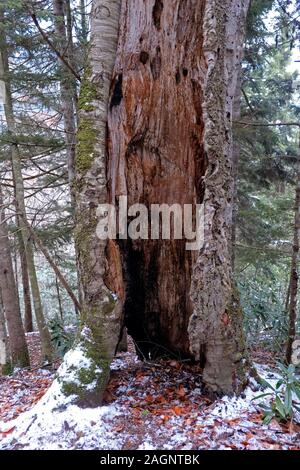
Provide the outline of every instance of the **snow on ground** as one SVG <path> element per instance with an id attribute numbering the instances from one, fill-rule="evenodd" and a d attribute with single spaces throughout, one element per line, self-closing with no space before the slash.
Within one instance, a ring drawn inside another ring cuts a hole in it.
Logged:
<path id="1" fill-rule="evenodd" d="M 116 358 L 112 365 L 112 378 L 107 391 L 105 405 L 101 407 L 81 409 L 72 403 L 72 396 L 67 398 L 61 393 L 56 379 L 41 400 L 31 409 L 10 422 L 0 422 L 0 449 L 89 449 L 110 450 L 137 449 L 141 450 L 162 449 L 186 449 L 298 449 L 300 433 L 289 433 L 273 421 L 269 426 L 262 425 L 257 405 L 252 399 L 260 392 L 254 392 L 249 387 L 241 397 L 225 397 L 212 403 L 201 394 L 201 382 L 197 373 L 191 366 L 181 364 L 175 361 L 166 361 L 156 364 L 142 363 L 131 353 L 123 353 Z M 268 380 L 278 378 L 266 368 L 259 366 L 259 372 Z"/>
<path id="2" fill-rule="evenodd" d="M 0 433 L 8 435 L 0 443 L 0 449 L 19 448 L 32 450 L 41 449 L 68 449 L 77 448 L 92 449 L 96 448 L 107 449 L 121 448 L 121 438 L 110 431 L 112 420 L 123 412 L 118 405 L 112 405 L 94 408 L 80 408 L 72 403 L 74 397 L 71 395 L 67 397 L 63 394 L 57 378 L 42 398 L 31 410 L 22 414 L 17 418 L 7 423 L 0 422 Z M 62 377 L 65 371 L 65 363 L 58 370 L 58 377 Z M 78 361 L 83 365 L 82 355 L 77 350 Z M 72 353 L 72 361 L 76 357 Z"/>

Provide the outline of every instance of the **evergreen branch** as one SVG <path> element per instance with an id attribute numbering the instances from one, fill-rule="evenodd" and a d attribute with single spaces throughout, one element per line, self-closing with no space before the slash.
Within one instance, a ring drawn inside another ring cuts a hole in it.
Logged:
<path id="1" fill-rule="evenodd" d="M 36 27 L 40 33 L 40 34 L 45 41 L 57 56 L 64 64 L 70 71 L 79 82 L 81 81 L 81 78 L 77 72 L 72 66 L 69 62 L 64 56 L 57 48 L 53 42 L 51 40 L 47 34 L 41 27 L 37 18 L 36 13 L 32 12 L 28 4 L 26 3 L 27 8 L 30 15 Z"/>

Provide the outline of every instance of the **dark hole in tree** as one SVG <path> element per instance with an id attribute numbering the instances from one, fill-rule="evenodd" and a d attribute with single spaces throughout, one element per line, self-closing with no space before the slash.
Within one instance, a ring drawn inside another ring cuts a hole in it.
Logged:
<path id="1" fill-rule="evenodd" d="M 140 56 L 140 62 L 144 64 L 144 65 L 148 62 L 149 58 L 149 54 L 145 51 L 141 51 Z"/>
<path id="2" fill-rule="evenodd" d="M 161 27 L 161 16 L 163 9 L 163 4 L 162 0 L 156 0 L 154 5 L 152 14 L 153 20 L 155 27 L 159 30 Z"/>
<path id="3" fill-rule="evenodd" d="M 121 74 L 119 74 L 115 82 L 113 92 L 110 103 L 110 109 L 112 109 L 112 107 L 117 106 L 120 104 L 123 98 L 122 86 L 123 82 L 123 75 Z"/>

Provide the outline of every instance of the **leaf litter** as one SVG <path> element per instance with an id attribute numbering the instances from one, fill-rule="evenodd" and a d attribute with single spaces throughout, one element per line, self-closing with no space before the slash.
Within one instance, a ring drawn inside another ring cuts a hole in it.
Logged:
<path id="1" fill-rule="evenodd" d="M 267 425 L 262 425 L 262 415 L 258 406 L 252 399 L 256 396 L 257 392 L 248 387 L 240 397 L 224 397 L 212 403 L 203 393 L 199 366 L 173 360 L 162 360 L 155 363 L 138 361 L 131 346 L 129 353 L 119 353 L 111 365 L 111 376 L 102 407 L 82 409 L 72 403 L 70 398 L 62 395 L 55 377 L 55 371 L 59 364 L 58 361 L 50 370 L 39 368 L 39 340 L 37 334 L 27 335 L 30 352 L 35 361 L 32 369 L 16 370 L 10 377 L 0 377 L 0 449 L 43 449 L 81 449 L 118 450 L 133 449 L 148 450 L 152 449 L 197 450 L 207 449 L 270 450 L 300 450 L 300 426 L 296 423 L 281 425 L 274 421 Z M 264 377 L 277 379 L 271 367 L 258 365 L 259 373 Z"/>

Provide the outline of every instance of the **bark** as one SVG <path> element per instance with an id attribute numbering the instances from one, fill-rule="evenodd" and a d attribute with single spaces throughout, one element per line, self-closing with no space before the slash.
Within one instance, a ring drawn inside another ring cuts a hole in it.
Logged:
<path id="1" fill-rule="evenodd" d="M 203 89 L 206 67 L 203 51 L 203 20 L 205 12 L 205 1 L 151 1 L 147 2 L 127 0 L 123 2 L 121 28 L 117 59 L 112 82 L 108 121 L 109 128 L 108 145 L 109 156 L 108 163 L 109 191 L 110 201 L 118 207 L 119 196 L 128 195 L 128 204 L 143 203 L 149 208 L 153 204 L 193 204 L 202 202 L 204 189 L 202 181 L 206 166 L 203 139 L 204 126 L 202 105 Z M 126 325 L 136 344 L 141 357 L 153 357 L 174 354 L 179 357 L 190 356 L 187 327 L 192 310 L 192 303 L 189 296 L 192 268 L 196 254 L 185 249 L 185 240 L 125 240 L 119 242 L 118 249 L 123 262 L 126 296 L 124 312 Z M 111 273 L 109 279 L 115 279 L 114 273 L 119 272 L 114 262 L 117 258 L 113 252 L 109 262 Z"/>
<path id="2" fill-rule="evenodd" d="M 77 230 L 76 237 L 79 254 L 79 264 L 84 294 L 84 319 L 92 335 L 92 341 L 98 357 L 105 357 L 108 365 L 116 346 L 123 314 L 128 332 L 133 338 L 142 357 L 173 354 L 192 357 L 204 362 L 204 384 L 215 393 L 231 393 L 242 388 L 244 365 L 244 345 L 242 329 L 242 316 L 232 278 L 231 251 L 232 200 L 233 194 L 232 167 L 232 106 L 240 64 L 243 39 L 242 31 L 249 1 L 209 0 L 170 1 L 156 0 L 124 0 L 122 4 L 119 41 L 109 94 L 109 81 L 114 59 L 117 28 L 113 30 L 113 40 L 105 34 L 107 25 L 115 16 L 110 13 L 112 2 L 94 1 L 92 19 L 92 42 L 90 50 L 90 63 L 81 87 L 80 105 L 81 109 L 76 162 L 77 174 Z M 99 203 L 113 202 L 117 209 L 122 195 L 128 196 L 128 204 L 142 203 L 149 208 L 151 204 L 199 204 L 205 201 L 205 244 L 199 253 L 185 250 L 186 240 L 136 240 L 100 241 L 96 235 L 96 209 Z"/>
<path id="3" fill-rule="evenodd" d="M 196 358 L 203 356 L 204 362 L 203 380 L 208 390 L 215 394 L 238 392 L 244 386 L 245 376 L 245 348 L 242 325 L 242 314 L 232 276 L 231 244 L 233 183 L 232 178 L 232 125 L 233 103 L 242 54 L 243 38 L 242 32 L 249 1 L 215 1 L 206 1 L 206 9 L 204 23 L 204 49 L 208 66 L 203 103 L 205 122 L 204 144 L 208 162 L 204 180 L 205 187 L 204 204 L 205 242 L 193 269 L 191 295 L 194 307 L 189 326 L 190 347 Z"/>
<path id="4" fill-rule="evenodd" d="M 43 311 L 39 287 L 35 265 L 33 248 L 26 222 L 27 221 L 25 204 L 24 185 L 23 181 L 21 160 L 18 145 L 14 143 L 11 146 L 11 157 L 14 182 L 16 205 L 17 213 L 23 215 L 20 218 L 20 227 L 25 248 L 28 270 L 32 296 L 36 319 L 41 340 L 42 356 L 45 361 L 51 360 L 52 354 L 51 338 L 46 323 Z M 6 38 L 4 29 L 0 27 L 0 41 L 1 45 L 0 66 L 0 76 L 4 78 L 5 83 L 6 99 L 4 107 L 8 131 L 11 135 L 11 137 L 13 143 L 16 130 L 13 108 L 12 95 L 9 77 L 9 67 Z M 0 22 L 3 18 L 3 9 L 0 7 Z"/>
<path id="5" fill-rule="evenodd" d="M 63 392 L 75 395 L 79 404 L 86 405 L 93 405 L 101 402 L 106 385 L 109 378 L 110 363 L 113 357 L 120 333 L 122 301 L 105 283 L 107 260 L 106 261 L 107 242 L 98 238 L 96 234 L 97 216 L 96 212 L 99 204 L 107 202 L 106 155 L 106 141 L 107 107 L 111 78 L 116 51 L 121 0 L 95 0 L 92 5 L 91 20 L 91 39 L 88 66 L 82 83 L 79 102 L 80 106 L 78 141 L 76 157 L 76 230 L 75 236 L 78 258 L 78 265 L 83 294 L 82 319 L 83 328 L 77 346 L 89 362 L 90 366 L 87 371 L 72 368 L 72 377 L 76 376 L 81 384 L 68 380 L 68 373 L 65 380 L 61 379 Z"/>
<path id="6" fill-rule="evenodd" d="M 60 92 L 61 96 L 62 112 L 64 123 L 65 138 L 67 153 L 68 175 L 71 192 L 72 201 L 74 206 L 73 184 L 75 176 L 75 163 L 76 141 L 76 125 L 75 114 L 76 104 L 74 101 L 74 92 L 76 89 L 76 83 L 74 83 L 74 78 L 70 71 L 63 61 L 59 57 L 58 59 L 61 77 L 60 82 Z M 68 2 L 64 0 L 53 0 L 53 8 L 55 27 L 55 31 L 57 44 L 57 48 L 65 58 L 67 62 L 73 65 L 72 48 L 72 37 L 68 37 L 65 21 L 65 8 Z"/>
<path id="7" fill-rule="evenodd" d="M 32 309 L 30 293 L 30 287 L 27 262 L 25 248 L 23 240 L 21 233 L 19 237 L 19 245 L 20 261 L 22 278 L 23 290 L 24 314 L 24 326 L 25 332 L 33 332 L 33 324 Z M 18 226 L 19 228 L 19 221 Z"/>
<path id="8" fill-rule="evenodd" d="M 0 286 L 7 325 L 9 337 L 10 349 L 12 365 L 20 367 L 25 367 L 29 365 L 29 356 L 22 322 L 17 293 L 12 261 L 8 231 L 6 223 L 1 190 L 0 186 L 0 252 L 1 256 L 0 275 Z"/>
<path id="9" fill-rule="evenodd" d="M 244 349 L 242 330 L 242 317 L 232 279 L 231 250 L 232 199 L 233 195 L 232 168 L 232 143 L 231 128 L 233 100 L 241 61 L 245 18 L 249 2 L 200 0 L 165 2 L 160 0 L 145 2 L 123 1 L 120 38 L 111 89 L 108 122 L 108 160 L 109 198 L 117 207 L 120 195 L 128 195 L 128 204 L 140 202 L 149 207 L 152 203 L 183 204 L 205 203 L 205 246 L 200 253 L 185 251 L 185 240 L 120 241 L 109 260 L 111 285 L 122 285 L 122 278 L 116 280 L 116 273 L 120 272 L 115 260 L 122 259 L 126 296 L 124 309 L 126 326 L 143 357 L 174 353 L 181 356 L 191 355 L 205 363 L 204 380 L 209 389 L 217 393 L 226 393 L 237 390 L 241 374 Z"/>
<path id="10" fill-rule="evenodd" d="M 4 375 L 10 372 L 11 371 L 11 367 L 9 347 L 9 342 L 7 334 L 5 317 L 4 316 L 4 309 L 2 301 L 1 290 L 0 288 L 0 375 Z"/>
<path id="11" fill-rule="evenodd" d="M 237 227 L 238 207 L 238 170 L 240 155 L 240 145 L 235 135 L 233 139 L 232 162 L 233 188 L 233 202 L 232 225 L 232 267 L 233 273 L 235 268 L 235 262 L 236 242 L 237 236 L 236 231 Z M 242 82 L 242 75 L 240 70 L 237 82 L 233 106 L 233 121 L 235 122 L 239 120 L 241 115 L 241 104 Z"/>
<path id="12" fill-rule="evenodd" d="M 300 214 L 300 150 L 297 162 L 297 177 L 295 193 L 295 204 L 294 209 L 295 213 L 294 220 L 294 229 L 292 253 L 290 278 L 289 287 L 289 300 L 287 303 L 289 316 L 288 325 L 288 339 L 286 349 L 286 361 L 289 365 L 292 359 L 293 349 L 293 344 L 296 338 L 296 329 L 297 307 L 298 286 L 299 272 L 298 274 L 299 252 Z"/>

